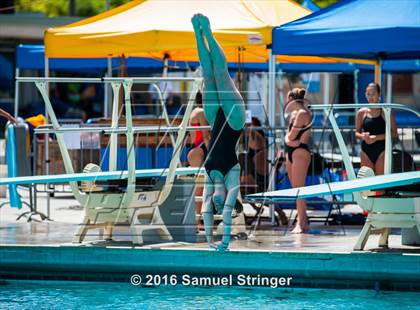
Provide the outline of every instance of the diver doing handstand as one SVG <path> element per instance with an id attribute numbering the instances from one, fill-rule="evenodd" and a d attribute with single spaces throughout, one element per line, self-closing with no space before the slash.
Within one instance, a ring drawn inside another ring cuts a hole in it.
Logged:
<path id="1" fill-rule="evenodd" d="M 191 18 L 195 34 L 199 58 L 204 80 L 203 93 L 203 105 L 205 116 L 212 129 L 207 158 L 205 162 L 206 177 L 203 198 L 203 205 L 202 214 L 207 242 L 211 248 L 221 251 L 227 250 L 229 246 L 232 222 L 232 212 L 237 199 L 240 187 L 240 168 L 236 152 L 236 146 L 245 124 L 245 107 L 243 99 L 229 74 L 225 55 L 212 33 L 208 18 L 201 14 L 196 14 Z M 223 215 L 223 236 L 221 243 L 215 243 L 213 237 L 214 214 L 213 207 Z"/>

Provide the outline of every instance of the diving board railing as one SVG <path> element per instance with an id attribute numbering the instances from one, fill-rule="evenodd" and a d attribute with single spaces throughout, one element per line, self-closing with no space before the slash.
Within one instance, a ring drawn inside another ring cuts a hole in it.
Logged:
<path id="1" fill-rule="evenodd" d="M 169 116 L 166 109 L 164 96 L 166 92 L 164 94 L 157 83 L 152 83 L 151 84 L 157 93 L 158 95 L 160 105 L 162 109 L 162 113 L 168 127 L 170 124 Z M 173 136 L 174 135 L 170 134 L 170 138 L 173 145 L 175 145 L 175 141 Z"/>
<path id="2" fill-rule="evenodd" d="M 110 158 L 109 146 L 110 134 L 114 132 L 117 133 L 119 143 L 117 151 L 113 154 L 117 155 L 117 170 L 126 169 L 125 157 L 126 144 L 122 136 L 126 129 L 124 124 L 120 124 L 119 128 L 113 129 L 109 127 L 110 120 L 108 124 L 93 124 L 81 125 L 86 127 L 77 127 L 63 128 L 56 130 L 50 125 L 38 127 L 34 130 L 33 149 L 33 159 L 35 170 L 34 175 L 43 175 L 46 173 L 45 140 L 42 138 L 47 134 L 51 136 L 59 132 L 70 138 L 73 136 L 77 144 L 73 144 L 69 151 L 75 173 L 82 172 L 87 163 L 93 163 L 97 164 L 104 170 L 113 171 L 108 169 Z M 172 157 L 173 146 L 168 136 L 168 133 L 176 134 L 178 130 L 178 125 L 169 127 L 164 125 L 160 126 L 156 125 L 141 125 L 141 118 L 140 122 L 133 126 L 133 132 L 135 136 L 136 169 L 151 169 L 168 167 L 170 161 Z M 64 173 L 60 152 L 56 140 L 48 142 L 49 146 L 49 174 L 60 174 Z M 190 144 L 193 141 L 186 136 L 185 143 L 182 148 L 180 160 L 182 164 L 187 161 L 187 156 Z M 71 190 L 67 183 L 53 184 L 55 193 L 67 193 Z M 35 186 L 36 190 L 34 193 L 51 192 L 52 183 L 48 186 L 40 184 Z M 188 126 L 186 131 L 190 132 L 198 130 L 210 130 L 210 126 Z M 37 199 L 37 195 L 35 195 L 35 202 Z"/>
<path id="3" fill-rule="evenodd" d="M 185 113 L 181 123 L 176 129 L 178 133 L 169 167 L 169 170 L 163 187 L 159 194 L 157 201 L 153 202 L 153 207 L 157 207 L 165 201 L 169 195 L 175 176 L 175 171 L 179 163 L 180 153 L 186 133 L 196 94 L 202 85 L 202 78 L 180 78 L 176 77 L 148 78 L 38 78 L 25 77 L 23 78 L 17 78 L 19 82 L 28 83 L 35 83 L 44 101 L 47 113 L 51 121 L 62 157 L 65 170 L 67 174 L 74 174 L 74 170 L 70 158 L 69 153 L 64 141 L 62 129 L 58 121 L 49 97 L 48 90 L 48 83 L 110 83 L 114 91 L 114 98 L 119 94 L 119 90 L 122 86 L 124 90 L 124 95 L 126 126 L 121 132 L 125 134 L 127 142 L 127 162 L 128 172 L 125 178 L 127 181 L 126 192 L 121 196 L 122 201 L 119 207 L 118 214 L 115 219 L 115 223 L 119 222 L 120 213 L 122 209 L 127 209 L 134 196 L 136 179 L 135 162 L 133 121 L 131 107 L 131 88 L 134 83 L 149 84 L 149 83 L 182 81 L 185 82 L 192 82 L 193 86 L 188 101 Z M 112 125 L 108 128 L 101 128 L 101 130 L 109 129 L 111 133 L 110 146 L 110 153 L 117 154 L 117 139 L 118 109 L 115 108 L 119 100 L 113 100 Z M 91 204 L 89 195 L 80 192 L 77 182 L 69 182 L 73 194 L 78 201 L 86 208 Z M 116 155 L 110 158 L 110 170 L 116 169 Z M 137 240 L 142 240 L 140 235 Z"/>
<path id="4" fill-rule="evenodd" d="M 121 86 L 124 81 L 129 80 L 135 83 L 150 83 L 155 84 L 159 82 L 177 82 L 181 81 L 186 82 L 193 82 L 202 79 L 194 78 L 164 77 L 154 78 L 143 77 L 137 78 L 59 78 L 38 78 L 23 77 L 16 79 L 20 82 L 30 82 L 39 83 L 45 81 L 52 83 L 112 83 L 114 99 L 113 104 L 113 114 L 111 127 L 109 128 L 92 129 L 82 128 L 75 130 L 81 132 L 86 131 L 90 132 L 99 131 L 111 133 L 110 149 L 110 153 L 112 157 L 110 160 L 110 169 L 111 171 L 115 169 L 116 158 L 114 158 L 117 148 L 117 133 L 123 133 L 128 130 L 126 127 L 122 128 L 122 127 L 117 128 L 118 114 L 118 94 Z M 179 128 L 170 129 L 169 119 L 165 118 L 168 126 L 160 126 L 159 129 L 164 130 L 169 133 L 175 132 L 179 130 Z M 59 133 L 62 132 L 71 131 L 73 130 L 67 130 L 53 125 L 55 131 Z M 148 132 L 143 128 L 133 128 L 134 132 Z M 177 148 L 172 136 L 171 140 L 175 149 Z M 162 97 L 161 90 L 157 87 L 158 94 Z M 190 98 L 189 102 L 194 102 L 193 98 Z M 125 98 L 126 101 L 129 101 L 129 98 Z M 156 129 L 151 128 L 150 132 Z M 48 133 L 46 130 L 44 133 Z"/>
<path id="5" fill-rule="evenodd" d="M 42 126 L 44 127 L 34 129 L 38 134 L 53 133 L 79 132 L 100 133 L 109 134 L 116 133 L 124 133 L 127 131 L 126 127 L 120 127 L 116 128 L 100 126 L 94 127 L 67 128 L 53 129 Z M 135 133 L 154 133 L 158 130 L 166 132 L 176 133 L 180 128 L 172 126 L 171 127 L 165 126 L 133 126 L 132 130 Z M 186 129 L 187 131 L 206 130 L 211 130 L 211 126 L 187 126 Z"/>

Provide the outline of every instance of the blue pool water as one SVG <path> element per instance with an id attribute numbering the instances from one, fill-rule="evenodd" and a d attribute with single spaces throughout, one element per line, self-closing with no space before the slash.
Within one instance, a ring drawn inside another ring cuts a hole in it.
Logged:
<path id="1" fill-rule="evenodd" d="M 285 288 L 272 289 L 268 288 L 224 287 L 186 287 L 178 286 L 144 287 L 123 283 L 38 281 L 0 281 L 0 309 L 135 309 L 324 309 L 420 309 L 420 293 L 412 292 L 394 292 L 367 290 L 343 290 L 321 289 Z"/>

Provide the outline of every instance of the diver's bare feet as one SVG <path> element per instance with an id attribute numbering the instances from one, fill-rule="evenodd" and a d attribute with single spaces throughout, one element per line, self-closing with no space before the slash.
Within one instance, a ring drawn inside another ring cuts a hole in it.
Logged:
<path id="1" fill-rule="evenodd" d="M 212 32 L 211 31 L 210 22 L 207 16 L 200 14 L 196 14 L 198 15 L 198 19 L 203 30 L 204 31 Z"/>
<path id="2" fill-rule="evenodd" d="M 222 252 L 229 251 L 228 246 L 230 245 L 224 242 L 220 242 L 216 243 L 212 242 L 213 243 L 209 243 L 209 247 L 217 251 Z"/>
<path id="3" fill-rule="evenodd" d="M 201 14 L 195 14 L 191 19 L 192 24 L 194 29 L 196 32 L 199 31 L 201 26 L 200 25 L 200 18 Z"/>

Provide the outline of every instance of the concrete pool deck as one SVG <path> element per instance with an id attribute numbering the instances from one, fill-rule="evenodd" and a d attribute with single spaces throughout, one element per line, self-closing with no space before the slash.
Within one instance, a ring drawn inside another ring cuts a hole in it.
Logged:
<path id="1" fill-rule="evenodd" d="M 402 246 L 398 231 L 390 236 L 390 250 L 377 249 L 377 236 L 370 237 L 364 252 L 356 252 L 352 250 L 362 226 L 329 226 L 318 223 L 310 224 L 315 234 L 296 235 L 285 232 L 283 227 L 272 227 L 267 223 L 258 229 L 254 235 L 244 240 L 232 240 L 230 252 L 220 253 L 208 249 L 203 234 L 199 235 L 196 243 L 177 242 L 150 244 L 134 247 L 130 241 L 130 235 L 128 227 L 119 227 L 114 235 L 114 241 L 98 241 L 98 236 L 94 233 L 87 237 L 86 242 L 79 244 L 71 244 L 73 235 L 82 218 L 83 211 L 73 199 L 56 197 L 52 199 L 51 217 L 55 221 L 27 222 L 23 219 L 17 222 L 15 217 L 23 211 L 4 207 L 0 209 L 0 278 L 33 279 L 71 279 L 117 281 L 129 281 L 132 274 L 147 275 L 169 275 L 236 276 L 240 274 L 254 276 L 293 277 L 291 286 L 372 288 L 404 290 L 420 290 L 420 247 Z M 45 206 L 41 197 L 40 202 L 41 212 Z"/>

